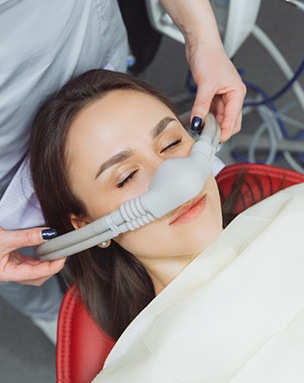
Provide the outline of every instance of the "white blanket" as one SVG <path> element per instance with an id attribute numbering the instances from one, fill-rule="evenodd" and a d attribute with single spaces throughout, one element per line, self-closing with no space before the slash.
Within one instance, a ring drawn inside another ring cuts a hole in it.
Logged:
<path id="1" fill-rule="evenodd" d="M 224 230 L 219 239 L 197 258 L 135 318 L 117 342 L 106 361 L 103 371 L 95 378 L 94 383 L 109 382 L 154 383 L 219 383 L 223 382 L 240 383 L 304 383 L 304 183 L 287 189 L 261 202 L 240 215 Z"/>

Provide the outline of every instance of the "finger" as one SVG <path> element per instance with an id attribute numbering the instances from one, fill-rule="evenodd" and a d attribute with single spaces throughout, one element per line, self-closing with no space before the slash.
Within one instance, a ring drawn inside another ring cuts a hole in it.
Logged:
<path id="1" fill-rule="evenodd" d="M 215 96 L 211 104 L 210 110 L 213 114 L 220 125 L 222 125 L 222 124 L 224 117 L 225 109 L 225 105 L 223 101 L 222 96 Z"/>
<path id="2" fill-rule="evenodd" d="M 0 227 L 0 233 L 1 253 L 4 254 L 12 251 L 19 248 L 30 246 L 35 246 L 40 244 L 45 241 L 42 237 L 45 230 L 42 228 L 36 228 L 21 230 L 16 230 L 14 231 L 10 230 L 6 230 Z M 46 229 L 46 232 L 49 232 L 51 230 L 54 232 L 55 237 L 56 233 L 53 229 Z"/>
<path id="3" fill-rule="evenodd" d="M 241 128 L 241 121 L 242 107 L 243 99 L 244 98 L 233 92 L 223 95 L 223 98 L 225 106 L 224 116 L 221 125 L 221 142 L 225 142 L 230 138 L 232 134 L 239 132 Z"/>
<path id="4" fill-rule="evenodd" d="M 34 280 L 29 281 L 27 280 L 18 282 L 19 284 L 24 285 L 30 286 L 34 286 L 38 287 L 43 285 L 43 283 L 44 283 L 49 279 L 51 278 L 49 277 L 45 277 L 47 278 L 42 278 Z"/>
<path id="5" fill-rule="evenodd" d="M 191 114 L 190 119 L 192 123 L 193 118 L 197 116 L 202 118 L 204 120 L 207 115 L 209 112 L 212 100 L 214 96 L 215 92 L 208 87 L 208 89 L 206 86 L 202 87 L 203 86 L 198 86 L 198 90 L 195 99 L 191 112 Z"/>
<path id="6" fill-rule="evenodd" d="M 56 261 L 44 262 L 38 261 L 39 263 L 34 262 L 34 265 L 30 259 L 27 264 L 23 261 L 24 262 L 7 265 L 3 271 L 2 269 L 2 275 L 5 275 L 7 281 L 18 282 L 24 284 L 28 284 L 37 285 L 48 279 L 59 272 L 63 268 L 65 264 L 65 259 L 55 260 Z M 25 258 L 30 258 L 29 256 Z"/>
<path id="7" fill-rule="evenodd" d="M 56 264 L 52 265 L 53 269 L 48 271 L 47 275 L 41 276 L 39 272 L 38 273 L 36 269 L 34 272 L 35 275 L 39 274 L 38 278 L 26 279 L 22 281 L 15 281 L 21 284 L 27 285 L 40 286 L 45 282 L 56 274 L 61 271 L 65 264 L 65 260 L 57 260 L 51 262 Z"/>

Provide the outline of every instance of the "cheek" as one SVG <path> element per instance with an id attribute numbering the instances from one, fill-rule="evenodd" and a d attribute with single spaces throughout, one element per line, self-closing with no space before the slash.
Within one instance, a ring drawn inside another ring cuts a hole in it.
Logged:
<path id="1" fill-rule="evenodd" d="M 140 256 L 147 253 L 155 253 L 156 249 L 157 238 L 162 226 L 161 219 L 153 222 L 139 229 L 121 234 L 121 235 L 114 239 L 118 244 L 131 253 L 135 256 Z"/>
<path id="2" fill-rule="evenodd" d="M 139 172 L 134 181 L 130 181 L 124 188 L 118 188 L 114 186 L 108 187 L 103 187 L 97 186 L 95 190 L 92 188 L 89 195 L 82 199 L 87 209 L 89 216 L 94 220 L 111 213 L 118 209 L 124 202 L 129 201 L 133 199 L 137 196 L 141 195 L 148 191 L 149 186 L 151 178 L 149 176 L 146 172 Z"/>

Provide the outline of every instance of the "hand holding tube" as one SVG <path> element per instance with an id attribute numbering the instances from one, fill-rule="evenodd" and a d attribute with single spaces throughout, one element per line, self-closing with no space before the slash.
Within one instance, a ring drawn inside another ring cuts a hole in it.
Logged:
<path id="1" fill-rule="evenodd" d="M 52 276 L 60 271 L 64 266 L 64 260 L 60 260 L 52 262 L 42 262 L 39 260 L 22 254 L 16 251 L 16 249 L 28 246 L 35 246 L 43 242 L 41 234 L 44 231 L 40 228 L 10 231 L 4 229 L 0 227 L 0 242 L 1 246 L 0 251 L 0 282 L 17 282 L 21 284 L 32 285 L 39 286 Z"/>

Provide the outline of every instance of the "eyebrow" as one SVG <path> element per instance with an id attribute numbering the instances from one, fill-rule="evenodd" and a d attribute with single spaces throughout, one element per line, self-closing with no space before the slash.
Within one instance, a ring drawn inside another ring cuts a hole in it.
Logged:
<path id="1" fill-rule="evenodd" d="M 97 179 L 101 173 L 109 168 L 114 165 L 118 163 L 122 162 L 127 159 L 131 157 L 134 153 L 132 150 L 124 150 L 126 151 L 122 151 L 113 156 L 108 160 L 101 164 L 96 174 L 95 179 Z"/>
<path id="2" fill-rule="evenodd" d="M 95 176 L 96 180 L 100 175 L 103 172 L 114 165 L 124 161 L 134 155 L 134 153 L 131 149 L 129 150 L 125 150 L 120 152 L 113 156 L 108 160 L 102 163 L 97 172 Z M 163 132 L 170 122 L 175 121 L 177 120 L 171 117 L 165 117 L 157 123 L 155 127 L 152 129 L 151 134 L 153 139 L 160 135 Z"/>
<path id="3" fill-rule="evenodd" d="M 153 129 L 151 133 L 153 139 L 160 135 L 163 132 L 170 122 L 175 121 L 176 121 L 176 119 L 171 117 L 164 117 L 163 119 L 159 121 L 155 127 Z"/>

